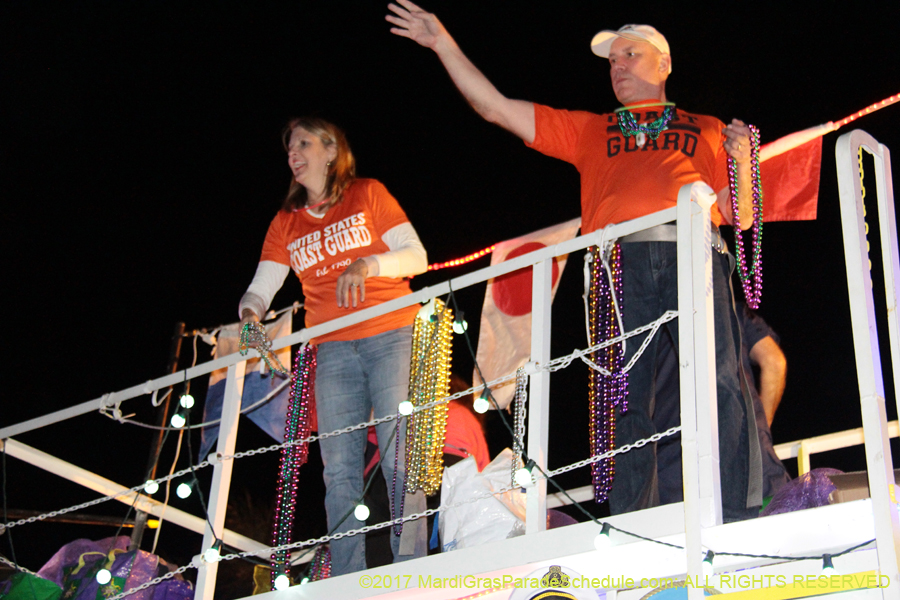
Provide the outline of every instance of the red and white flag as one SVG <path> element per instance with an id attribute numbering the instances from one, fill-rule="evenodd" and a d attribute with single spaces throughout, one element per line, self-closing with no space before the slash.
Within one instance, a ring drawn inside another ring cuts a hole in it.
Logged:
<path id="1" fill-rule="evenodd" d="M 489 281 L 483 306 L 477 354 L 477 360 L 487 382 L 514 372 L 529 360 L 531 340 L 532 269 L 524 268 Z M 582 220 L 578 218 L 517 238 L 498 243 L 492 254 L 492 265 L 574 238 Z M 514 396 L 515 380 L 510 380 L 492 388 L 492 393 L 500 408 L 505 408 Z M 555 295 L 566 262 L 566 256 L 556 257 L 552 270 L 552 283 L 551 300 Z M 476 369 L 473 378 L 476 386 L 483 383 Z"/>

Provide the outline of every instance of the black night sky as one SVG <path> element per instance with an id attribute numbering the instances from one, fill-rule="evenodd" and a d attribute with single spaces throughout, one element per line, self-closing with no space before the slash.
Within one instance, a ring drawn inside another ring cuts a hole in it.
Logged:
<path id="1" fill-rule="evenodd" d="M 579 178 L 572 166 L 529 150 L 515 137 L 479 119 L 460 97 L 433 53 L 389 32 L 385 2 L 339 0 L 279 2 L 7 2 L 0 3 L 0 37 L 3 108 L 0 120 L 6 268 L 4 334 L 7 389 L 0 425 L 17 423 L 164 375 L 172 328 L 182 320 L 190 330 L 235 321 L 238 301 L 255 271 L 262 240 L 290 180 L 279 132 L 290 117 L 314 113 L 342 125 L 356 154 L 360 176 L 380 179 L 402 204 L 434 262 L 453 258 L 579 215 Z M 467 54 L 506 95 L 564 108 L 606 112 L 618 106 L 609 85 L 607 64 L 588 49 L 592 34 L 627 23 L 652 23 L 668 37 L 675 65 L 666 94 L 686 110 L 755 123 L 766 141 L 847 115 L 900 91 L 900 6 L 896 3 L 796 2 L 766 10 L 758 3 L 489 2 L 430 0 L 423 7 L 436 12 Z M 766 224 L 764 240 L 765 286 L 761 313 L 780 335 L 789 363 L 788 388 L 772 429 L 776 443 L 861 426 L 839 219 L 833 133 L 824 138 L 818 221 Z M 152 432 L 92 414 L 21 436 L 17 439 L 131 487 L 142 481 Z M 558 467 L 587 456 L 586 371 L 582 364 L 552 377 L 550 467 Z M 6 461 L 6 505 L 9 509 L 50 511 L 95 498 L 96 494 L 9 457 Z M 42 523 L 10 529 L 18 562 L 35 571 L 67 540 L 113 536 L 113 527 Z M 554 357 L 585 345 L 580 294 L 581 256 L 572 256 L 555 303 Z M 273 452 L 236 465 L 232 498 L 251 496 L 256 507 L 270 503 L 278 457 Z M 314 450 L 302 481 L 305 497 L 296 528 L 297 539 L 325 533 L 319 457 Z M 900 155 L 900 107 L 894 105 L 856 123 Z M 166 525 L 156 551 L 181 566 L 199 549 L 200 537 Z M 816 456 L 812 466 L 863 469 L 862 449 Z M 484 287 L 458 295 L 475 336 Z M 238 437 L 239 450 L 270 444 L 247 420 Z M 145 396 L 122 407 L 149 424 L 156 418 Z M 290 278 L 272 307 L 302 298 L 297 279 Z M 469 378 L 473 362 L 459 337 L 453 363 Z M 495 416 L 488 421 L 493 451 L 509 445 Z M 415 290 L 463 272 L 447 270 L 413 279 Z M 86 512 L 124 517 L 126 506 L 112 501 Z M 585 485 L 590 475 L 581 469 L 561 481 L 567 488 Z M 167 472 L 174 454 L 175 436 L 169 438 L 159 469 Z M 887 362 L 888 417 L 897 418 Z M 0 537 L 0 553 L 10 558 L 9 535 Z M 193 350 L 186 339 L 181 365 L 189 365 Z M 199 503 L 171 503 L 199 513 Z M 208 347 L 199 343 L 200 362 L 208 358 Z M 178 469 L 188 466 L 185 448 Z"/>

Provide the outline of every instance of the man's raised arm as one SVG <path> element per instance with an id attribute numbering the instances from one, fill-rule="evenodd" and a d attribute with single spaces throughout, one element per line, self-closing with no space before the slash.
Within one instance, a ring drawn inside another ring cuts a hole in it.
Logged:
<path id="1" fill-rule="evenodd" d="M 388 7 L 393 14 L 386 16 L 386 20 L 394 25 L 391 29 L 391 33 L 414 40 L 421 45 L 435 51 L 456 86 L 476 112 L 489 122 L 499 125 L 529 143 L 534 142 L 535 132 L 534 108 L 531 102 L 510 99 L 501 94 L 496 88 L 474 65 L 463 53 L 453 39 L 434 14 L 426 12 L 409 0 L 397 0 L 399 5 L 391 3 Z"/>

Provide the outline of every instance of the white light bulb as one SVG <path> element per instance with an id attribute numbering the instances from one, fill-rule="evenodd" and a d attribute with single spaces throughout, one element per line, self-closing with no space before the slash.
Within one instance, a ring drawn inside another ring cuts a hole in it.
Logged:
<path id="1" fill-rule="evenodd" d="M 611 546 L 611 541 L 609 535 L 601 533 L 595 537 L 594 541 L 594 545 L 595 549 L 600 550 L 605 550 Z"/>
<path id="2" fill-rule="evenodd" d="M 464 333 L 467 329 L 468 325 L 466 320 L 462 320 L 460 321 L 454 321 L 453 326 L 453 330 L 456 334 L 460 334 Z"/>
<path id="3" fill-rule="evenodd" d="M 153 480 L 148 480 L 144 486 L 144 490 L 146 493 L 151 495 L 156 493 L 158 491 L 159 487 L 158 483 Z"/>
<path id="4" fill-rule="evenodd" d="M 300 582 L 301 585 L 304 585 L 310 582 L 310 578 L 308 577 L 303 577 Z"/>
<path id="5" fill-rule="evenodd" d="M 274 582 L 274 586 L 276 590 L 282 590 L 287 589 L 290 585 L 290 579 L 286 574 L 281 574 L 276 577 Z"/>
<path id="6" fill-rule="evenodd" d="M 192 490 L 190 485 L 186 483 L 180 483 L 176 489 L 176 495 L 180 498 L 184 499 L 188 498 L 191 494 Z"/>
<path id="7" fill-rule="evenodd" d="M 361 503 L 356 506 L 354 510 L 354 515 L 358 521 L 366 521 L 370 515 L 370 511 L 367 506 Z"/>
<path id="8" fill-rule="evenodd" d="M 399 404 L 398 408 L 399 414 L 407 416 L 413 413 L 414 407 L 412 401 L 406 400 Z"/>
<path id="9" fill-rule="evenodd" d="M 706 554 L 702 563 L 702 571 L 703 575 L 708 577 L 713 575 L 713 562 L 715 555 L 714 551 L 709 550 Z"/>
<path id="10" fill-rule="evenodd" d="M 181 395 L 180 401 L 180 405 L 185 408 L 189 409 L 193 407 L 195 402 L 193 397 L 189 394 Z"/>
<path id="11" fill-rule="evenodd" d="M 109 570 L 104 568 L 99 571 L 96 575 L 96 581 L 101 585 L 105 585 L 111 581 L 112 576 Z"/>
<path id="12" fill-rule="evenodd" d="M 417 314 L 417 318 L 423 321 L 430 321 L 431 316 L 434 312 L 434 304 L 433 300 L 427 303 L 420 308 Z"/>
<path id="13" fill-rule="evenodd" d="M 612 528 L 609 523 L 603 523 L 599 534 L 594 538 L 594 546 L 599 551 L 605 550 L 611 546 L 610 532 Z"/>
<path id="14" fill-rule="evenodd" d="M 186 424 L 186 419 L 179 413 L 177 413 L 172 416 L 170 423 L 171 422 L 172 427 L 177 428 L 181 428 Z"/>
<path id="15" fill-rule="evenodd" d="M 517 470 L 515 474 L 515 482 L 518 486 L 523 487 L 527 487 L 533 484 L 531 472 L 527 469 L 523 467 Z"/>
<path id="16" fill-rule="evenodd" d="M 487 399 L 483 397 L 478 397 L 473 403 L 473 408 L 475 412 L 481 414 L 485 413 L 488 409 L 490 405 Z"/>
<path id="17" fill-rule="evenodd" d="M 220 561 L 221 557 L 219 549 L 218 544 L 216 543 L 206 550 L 203 555 L 204 560 L 208 563 L 212 563 Z"/>

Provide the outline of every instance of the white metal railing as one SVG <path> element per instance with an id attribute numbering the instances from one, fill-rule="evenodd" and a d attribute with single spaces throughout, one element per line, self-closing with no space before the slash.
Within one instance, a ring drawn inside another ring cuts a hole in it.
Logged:
<path id="1" fill-rule="evenodd" d="M 534 267 L 532 358 L 537 367 L 550 360 L 551 263 L 557 257 L 674 220 L 677 209 L 669 209 L 636 220 L 610 226 L 603 230 L 530 253 L 423 289 L 401 298 L 274 340 L 272 350 L 308 341 L 312 338 L 409 306 L 525 268 Z M 76 467 L 11 439 L 17 435 L 105 408 L 116 410 L 125 402 L 212 372 L 227 367 L 226 385 L 216 455 L 229 456 L 234 452 L 246 357 L 235 353 L 40 417 L 0 429 L 0 439 L 7 440 L 6 449 L 10 455 L 38 465 L 109 495 L 120 494 L 119 500 L 130 504 L 136 497 L 125 487 L 105 480 L 102 484 L 80 473 L 73 476 Z M 542 469 L 547 470 L 549 372 L 537 368 L 531 376 L 529 400 L 529 453 Z M 223 532 L 226 506 L 230 483 L 232 460 L 215 461 L 208 506 L 210 527 L 203 522 L 204 539 L 201 549 L 209 547 L 216 538 L 212 531 Z M 528 533 L 544 530 L 546 522 L 546 483 L 542 481 L 528 492 Z M 709 206 L 703 209 L 690 201 L 691 189 L 709 199 L 711 191 L 707 186 L 685 187 L 680 200 L 687 207 L 686 211 L 701 228 L 700 239 L 709 240 Z M 218 563 L 204 563 L 198 574 L 196 598 L 206 600 L 212 599 Z M 259 549 L 258 544 L 230 533 L 228 537 L 238 548 L 249 550 Z M 140 508 L 151 513 L 159 511 L 158 503 L 142 494 L 137 494 Z M 173 521 L 195 530 L 198 523 L 188 515 L 179 514 Z M 700 255 L 701 260 L 709 260 L 708 246 Z M 689 280 L 691 270 L 689 261 L 683 270 Z M 717 448 L 716 442 L 706 442 L 706 448 Z M 700 282 L 694 287 L 705 290 L 707 284 Z M 689 227 L 678 233 L 690 237 Z M 171 516 L 176 512 L 169 506 L 167 514 Z M 698 272 L 709 274 L 709 267 Z"/>
<path id="2" fill-rule="evenodd" d="M 798 462 L 798 474 L 802 475 L 810 471 L 810 459 L 812 454 L 851 447 L 864 444 L 865 438 L 863 427 L 852 429 L 779 444 L 774 446 L 775 452 L 779 459 L 784 460 L 796 458 Z M 888 438 L 895 438 L 900 437 L 900 427 L 897 420 L 887 423 Z"/>
<path id="3" fill-rule="evenodd" d="M 402 298 L 273 340 L 273 350 L 308 341 L 312 338 L 524 268 L 533 268 L 532 337 L 532 360 L 536 367 L 531 375 L 528 416 L 529 455 L 545 471 L 549 408 L 549 372 L 539 368 L 550 359 L 551 262 L 554 258 L 677 219 L 679 313 L 682 319 L 679 338 L 684 488 L 684 535 L 688 577 L 700 577 L 702 556 L 701 533 L 722 523 L 719 481 L 711 272 L 711 239 L 709 209 L 715 197 L 708 185 L 694 184 L 681 188 L 677 207 L 620 224 L 422 289 Z M 246 357 L 233 354 L 28 421 L 0 429 L 0 440 L 107 407 L 117 407 L 127 401 L 225 367 L 228 371 L 217 452 L 219 456 L 233 455 Z M 231 460 L 215 461 L 209 504 L 209 525 L 204 525 L 203 550 L 214 541 L 213 531 L 222 532 L 231 474 Z M 883 572 L 896 574 L 897 511 L 883 510 L 883 501 L 875 505 L 881 519 L 887 519 L 887 533 L 878 538 L 879 553 L 883 545 L 890 546 L 881 560 Z M 875 415 L 865 401 L 870 395 L 881 399 L 881 424 L 884 420 L 883 393 L 863 396 L 864 427 L 871 474 L 875 465 L 881 482 L 883 469 L 890 464 L 889 448 L 879 464 L 870 450 L 869 429 L 879 429 L 878 402 L 871 403 Z M 527 534 L 541 532 L 546 522 L 546 484 L 528 489 Z M 203 563 L 199 570 L 196 597 L 203 600 L 212 599 L 218 564 Z M 881 236 L 893 242 L 891 261 L 884 260 L 896 270 L 896 234 L 892 212 L 887 226 L 895 229 Z M 32 463 L 33 456 L 11 439 L 5 447 L 9 453 Z M 879 201 L 890 191 L 889 159 L 886 186 L 879 184 Z M 140 494 L 141 508 L 153 513 L 152 501 Z M 699 600 L 703 595 L 701 588 L 689 588 L 690 600 Z M 886 486 L 873 486 L 873 496 L 886 497 Z M 887 157 L 887 148 L 880 147 L 879 156 Z M 851 285 L 851 298 L 860 292 Z M 890 324 L 896 329 L 896 314 Z"/>
<path id="4" fill-rule="evenodd" d="M 900 280 L 900 269 L 889 150 L 861 129 L 839 136 L 835 149 L 853 338 L 860 392 L 860 399 L 869 482 L 875 520 L 878 561 L 882 574 L 890 576 L 892 585 L 882 593 L 900 599 L 900 520 L 891 497 L 894 479 L 885 407 L 885 397 L 869 259 L 862 180 L 862 151 L 869 153 L 874 160 L 890 347 L 895 389 L 895 400 L 900 408 L 900 332 L 897 313 L 898 284 Z"/>

